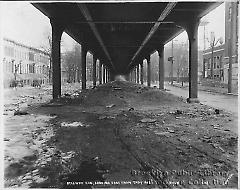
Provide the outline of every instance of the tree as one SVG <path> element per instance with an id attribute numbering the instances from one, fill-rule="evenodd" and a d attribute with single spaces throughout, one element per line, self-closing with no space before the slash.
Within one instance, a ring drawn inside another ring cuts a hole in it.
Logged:
<path id="1" fill-rule="evenodd" d="M 211 37 L 210 42 L 208 38 L 207 39 L 210 45 L 211 53 L 211 58 L 210 73 L 210 78 L 213 79 L 213 73 L 214 57 L 214 49 L 218 43 L 219 41 L 221 45 L 223 42 L 222 38 L 218 38 L 218 39 L 216 38 L 214 32 L 211 32 Z"/>
<path id="2" fill-rule="evenodd" d="M 62 58 L 63 63 L 63 67 L 65 70 L 67 74 L 67 81 L 71 83 L 74 82 L 80 82 L 79 74 L 78 76 L 79 71 L 81 74 L 81 50 L 80 45 L 76 43 L 73 47 L 73 49 L 65 52 L 64 56 L 63 54 L 63 60 Z"/>

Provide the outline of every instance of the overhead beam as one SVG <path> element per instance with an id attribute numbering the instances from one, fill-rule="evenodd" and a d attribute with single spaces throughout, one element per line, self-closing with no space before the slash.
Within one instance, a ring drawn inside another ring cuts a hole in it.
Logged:
<path id="1" fill-rule="evenodd" d="M 85 21 L 87 22 L 83 21 L 71 21 L 74 23 L 79 24 L 83 24 L 91 22 L 91 23 L 98 24 L 153 24 L 157 23 L 166 24 L 171 24 L 175 22 L 171 21 L 165 21 L 167 22 L 159 21 Z"/>
<path id="2" fill-rule="evenodd" d="M 106 46 L 105 46 L 103 41 L 96 27 L 95 23 L 94 23 L 89 11 L 88 10 L 87 6 L 85 4 L 79 3 L 77 5 L 81 11 L 83 15 L 87 21 L 90 27 L 98 41 L 103 49 L 103 50 L 110 62 L 113 69 L 116 71 L 116 70 L 112 62 L 112 60 L 109 53 L 106 48 Z"/>
<path id="3" fill-rule="evenodd" d="M 157 21 L 159 21 L 153 25 L 155 26 L 153 26 L 148 34 L 142 43 L 142 44 L 134 55 L 128 67 L 129 67 L 140 52 L 142 49 L 151 38 L 157 30 L 161 24 L 167 16 L 172 10 L 175 6 L 176 6 L 177 2 L 172 2 L 168 3 L 166 7 L 162 12 Z"/>

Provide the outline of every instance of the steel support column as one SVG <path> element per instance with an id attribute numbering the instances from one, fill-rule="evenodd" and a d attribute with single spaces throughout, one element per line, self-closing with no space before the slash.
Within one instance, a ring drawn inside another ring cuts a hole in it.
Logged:
<path id="1" fill-rule="evenodd" d="M 150 88 L 151 84 L 151 66 L 150 59 L 150 55 L 149 55 L 146 57 L 147 61 L 147 86 L 149 86 Z"/>
<path id="2" fill-rule="evenodd" d="M 97 59 L 95 55 L 93 55 L 93 87 L 97 86 L 96 85 L 96 63 Z"/>
<path id="3" fill-rule="evenodd" d="M 137 80 L 136 73 L 136 65 L 134 68 L 134 82 L 135 84 Z"/>
<path id="4" fill-rule="evenodd" d="M 61 95 L 61 59 L 60 43 L 62 34 L 64 30 L 64 27 L 60 25 L 59 24 L 59 23 L 53 20 L 51 20 L 52 32 L 52 66 L 53 70 L 52 74 L 53 88 L 53 99 L 56 99 L 60 97 Z"/>
<path id="5" fill-rule="evenodd" d="M 106 83 L 105 78 L 105 65 L 103 65 L 103 84 Z"/>
<path id="6" fill-rule="evenodd" d="M 87 51 L 85 47 L 83 46 L 85 45 L 80 46 L 82 47 L 81 50 L 81 58 L 82 62 L 81 60 L 82 68 L 82 90 L 85 90 L 86 88 L 86 57 Z"/>
<path id="7" fill-rule="evenodd" d="M 105 82 L 107 83 L 108 82 L 107 77 L 108 79 L 108 70 L 106 66 L 105 73 Z"/>
<path id="8" fill-rule="evenodd" d="M 115 79 L 115 75 L 112 69 L 111 71 L 110 69 L 109 73 L 110 77 L 110 81 L 114 81 Z"/>
<path id="9" fill-rule="evenodd" d="M 137 80 L 136 78 L 138 84 L 139 82 L 139 65 L 136 66 Z"/>
<path id="10" fill-rule="evenodd" d="M 197 19 L 187 25 L 186 30 L 188 34 L 189 42 L 189 98 L 186 100 L 189 102 L 199 102 L 198 97 L 198 31 L 199 19 Z"/>
<path id="11" fill-rule="evenodd" d="M 99 84 L 102 84 L 102 64 L 100 60 L 99 61 Z"/>
<path id="12" fill-rule="evenodd" d="M 163 45 L 158 48 L 159 60 L 159 89 L 164 89 L 164 45 Z"/>
<path id="13" fill-rule="evenodd" d="M 140 65 L 140 70 L 141 74 L 140 72 L 140 78 L 141 84 L 144 84 L 143 75 L 143 60 L 142 63 Z"/>
<path id="14" fill-rule="evenodd" d="M 112 81 L 111 80 L 110 73 L 110 69 L 108 69 L 108 82 Z"/>

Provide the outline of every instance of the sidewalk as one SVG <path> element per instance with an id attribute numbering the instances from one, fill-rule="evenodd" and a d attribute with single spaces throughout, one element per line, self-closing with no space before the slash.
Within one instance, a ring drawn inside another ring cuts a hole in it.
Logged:
<path id="1" fill-rule="evenodd" d="M 198 96 L 200 103 L 216 108 L 225 110 L 232 113 L 237 120 L 238 114 L 238 97 L 236 96 L 228 95 L 219 93 L 215 93 L 203 91 L 200 90 L 198 93 Z M 169 93 L 173 94 L 177 96 L 181 97 L 185 99 L 188 98 L 188 88 L 186 87 L 181 88 L 174 86 L 171 85 L 167 83 L 165 83 L 165 87 Z"/>
<path id="2" fill-rule="evenodd" d="M 237 88 L 233 88 L 233 93 L 230 94 L 226 91 L 228 90 L 227 88 L 215 87 L 208 86 L 204 86 L 200 84 L 198 84 L 198 90 L 200 91 L 204 91 L 214 93 L 228 95 L 238 96 L 238 90 Z M 188 83 L 184 83 L 182 87 L 182 83 L 178 83 L 176 82 L 172 84 L 174 85 L 173 86 L 181 88 L 188 89 L 189 85 Z"/>

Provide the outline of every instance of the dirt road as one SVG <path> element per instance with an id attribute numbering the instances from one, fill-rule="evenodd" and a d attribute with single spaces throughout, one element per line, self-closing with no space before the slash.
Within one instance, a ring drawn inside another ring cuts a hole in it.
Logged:
<path id="1" fill-rule="evenodd" d="M 9 109 L 11 101 L 6 105 L 5 116 L 5 187 L 36 187 L 41 188 L 45 187 L 66 188 L 97 188 L 101 187 L 114 188 L 237 188 L 237 135 L 229 130 L 234 124 L 232 114 L 220 109 L 219 114 L 216 110 L 205 105 L 195 104 L 188 104 L 182 99 L 163 91 L 127 82 L 112 82 L 93 89 L 80 92 L 80 90 L 66 90 L 63 97 L 58 102 L 50 103 L 50 89 L 36 89 L 34 100 L 23 109 L 27 115 L 14 115 Z M 21 147 L 28 149 L 28 155 L 21 155 Z M 10 151 L 15 149 L 15 155 Z M 35 95 L 43 92 L 41 96 Z"/>

